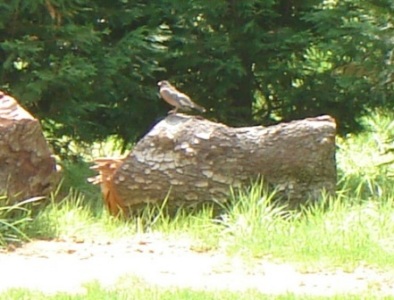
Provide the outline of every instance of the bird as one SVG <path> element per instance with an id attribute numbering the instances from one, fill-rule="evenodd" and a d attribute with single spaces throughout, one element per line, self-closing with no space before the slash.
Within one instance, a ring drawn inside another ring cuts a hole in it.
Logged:
<path id="1" fill-rule="evenodd" d="M 173 114 L 177 112 L 178 109 L 185 110 L 195 109 L 203 113 L 207 110 L 203 107 L 193 102 L 190 97 L 183 93 L 179 91 L 172 85 L 166 80 L 157 82 L 159 87 L 160 87 L 159 92 L 161 96 L 166 102 L 175 107 L 174 110 L 169 111 L 169 113 Z"/>

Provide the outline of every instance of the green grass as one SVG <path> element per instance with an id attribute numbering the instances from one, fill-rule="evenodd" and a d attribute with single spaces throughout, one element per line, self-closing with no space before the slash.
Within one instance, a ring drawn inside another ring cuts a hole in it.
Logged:
<path id="1" fill-rule="evenodd" d="M 76 299 L 92 300 L 101 299 L 115 299 L 119 300 L 134 299 L 159 299 L 163 300 L 186 299 L 240 299 L 241 296 L 244 299 L 272 299 L 272 298 L 254 291 L 241 292 L 213 291 L 196 291 L 191 289 L 165 288 L 143 286 L 145 287 L 136 286 L 132 287 L 134 288 L 109 290 L 102 287 L 97 283 L 92 283 L 86 286 L 87 292 L 88 293 L 72 295 L 65 293 L 58 293 L 54 295 L 46 295 L 40 292 L 37 292 L 20 289 L 11 290 L 0 295 L 0 300 L 23 299 L 57 299 L 55 300 Z"/>
<path id="2" fill-rule="evenodd" d="M 256 183 L 246 191 L 241 191 L 234 195 L 233 203 L 221 217 L 213 217 L 213 210 L 208 207 L 192 215 L 181 210 L 174 218 L 162 213 L 159 207 L 148 207 L 142 216 L 125 221 L 109 215 L 97 198 L 95 205 L 86 200 L 83 195 L 72 192 L 60 202 L 53 201 L 36 215 L 26 230 L 27 235 L 37 238 L 45 238 L 71 237 L 81 240 L 91 240 L 95 238 L 116 238 L 146 232 L 158 232 L 172 237 L 186 236 L 194 240 L 194 247 L 206 251 L 214 249 L 226 252 L 231 255 L 239 255 L 245 258 L 269 257 L 310 267 L 339 267 L 352 268 L 361 263 L 382 267 L 394 267 L 394 239 L 392 235 L 394 228 L 393 198 L 386 199 L 352 202 L 348 196 L 342 194 L 336 198 L 322 197 L 321 203 L 300 211 L 287 212 L 284 208 L 271 205 L 274 194 L 266 192 L 262 184 Z"/>
<path id="3" fill-rule="evenodd" d="M 296 263 L 307 268 L 336 267 L 351 268 L 360 264 L 365 264 L 383 267 L 394 267 L 394 239 L 392 235 L 394 224 L 393 199 L 388 199 L 384 202 L 371 201 L 355 204 L 351 204 L 348 197 L 339 196 L 336 198 L 322 197 L 321 202 L 300 212 L 287 212 L 280 207 L 275 207 L 270 204 L 271 195 L 266 196 L 260 185 L 254 185 L 248 193 L 241 192 L 237 197 L 237 203 L 227 214 L 222 222 L 224 226 L 223 230 L 222 239 L 227 246 L 226 250 L 233 254 L 240 254 L 246 257 L 273 257 L 279 260 Z"/>
<path id="4" fill-rule="evenodd" d="M 29 227 L 28 234 L 35 238 L 40 238 L 47 239 L 63 237 L 70 237 L 78 239 L 89 240 L 93 237 L 110 238 L 115 238 L 127 235 L 131 235 L 132 231 L 129 223 L 110 216 L 103 206 L 100 198 L 87 200 L 83 194 L 71 190 L 69 194 L 59 202 L 52 196 L 50 204 L 36 214 Z"/>
<path id="5" fill-rule="evenodd" d="M 0 294 L 0 300 L 15 300 L 26 299 L 33 300 L 37 299 L 50 300 L 94 300 L 98 299 L 135 300 L 143 299 L 152 300 L 185 300 L 230 300 L 247 299 L 266 300 L 275 299 L 279 300 L 306 299 L 373 299 L 377 299 L 372 290 L 366 293 L 361 296 L 352 294 L 340 294 L 333 296 L 321 296 L 299 295 L 292 293 L 286 293 L 279 295 L 272 295 L 264 294 L 256 290 L 236 291 L 214 290 L 196 290 L 188 288 L 162 287 L 151 285 L 137 278 L 131 277 L 124 277 L 115 287 L 109 288 L 105 288 L 97 282 L 92 282 L 84 285 L 85 293 L 76 293 L 72 294 L 68 293 L 60 292 L 53 294 L 46 294 L 42 292 L 24 289 L 11 289 Z"/>
<path id="6" fill-rule="evenodd" d="M 29 235 L 28 231 L 33 218 L 32 219 L 34 205 L 37 205 L 43 198 L 39 197 L 28 199 L 24 201 L 17 203 L 10 203 L 7 197 L 3 196 L 0 199 L 0 247 L 5 245 L 9 243 L 19 243 L 29 240 Z"/>

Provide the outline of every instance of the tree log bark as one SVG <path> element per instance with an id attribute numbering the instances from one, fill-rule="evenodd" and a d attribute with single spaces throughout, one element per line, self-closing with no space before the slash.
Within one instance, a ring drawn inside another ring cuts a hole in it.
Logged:
<path id="1" fill-rule="evenodd" d="M 58 181 L 59 177 L 56 168 L 55 160 L 47 143 L 43 135 L 39 121 L 31 116 L 27 111 L 20 107 L 16 100 L 0 91 L 0 193 L 6 195 L 11 202 L 22 200 L 28 198 L 47 195 Z"/>
<path id="2" fill-rule="evenodd" d="M 276 188 L 279 194 L 284 195 L 290 207 L 298 206 L 308 200 L 316 200 L 323 190 L 334 194 L 336 185 L 335 141 L 336 125 L 332 117 L 326 116 L 285 123 L 265 128 L 260 127 L 233 128 L 196 117 L 179 114 L 169 116 L 156 125 L 148 134 L 139 141 L 132 151 L 118 166 L 108 181 L 117 199 L 112 199 L 111 203 L 119 203 L 119 207 L 138 207 L 146 203 L 157 203 L 168 197 L 167 202 L 169 206 L 193 205 L 212 200 L 223 201 L 229 198 L 230 187 L 239 187 L 260 176 L 268 183 Z"/>

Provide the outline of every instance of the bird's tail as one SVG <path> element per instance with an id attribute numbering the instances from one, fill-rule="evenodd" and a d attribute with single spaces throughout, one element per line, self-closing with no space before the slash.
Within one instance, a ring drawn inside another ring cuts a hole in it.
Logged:
<path id="1" fill-rule="evenodd" d="M 194 107 L 193 108 L 203 113 L 206 112 L 206 109 L 203 107 L 194 103 Z"/>

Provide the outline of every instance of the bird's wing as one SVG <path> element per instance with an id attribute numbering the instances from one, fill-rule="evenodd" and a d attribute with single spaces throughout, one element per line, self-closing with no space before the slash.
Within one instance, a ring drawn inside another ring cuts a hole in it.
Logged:
<path id="1" fill-rule="evenodd" d="M 202 112 L 205 112 L 206 110 L 205 108 L 195 103 L 186 95 L 182 93 L 179 93 L 178 96 L 178 100 L 181 104 L 183 108 L 191 108 L 196 109 Z"/>
<path id="2" fill-rule="evenodd" d="M 183 108 L 193 108 L 195 105 L 189 97 L 185 94 L 179 92 L 177 93 L 176 94 L 177 100 Z"/>
<path id="3" fill-rule="evenodd" d="M 180 107 L 181 105 L 177 100 L 177 92 L 172 89 L 167 87 L 164 87 L 160 89 L 160 94 L 164 100 L 174 107 Z"/>

